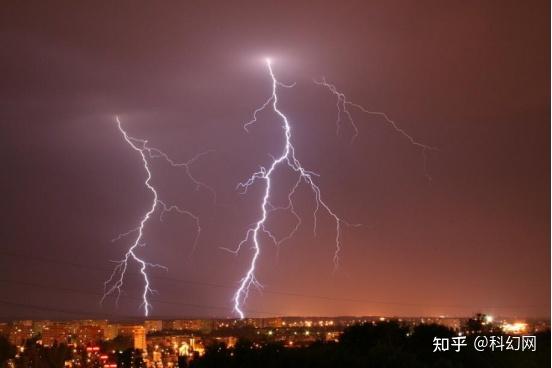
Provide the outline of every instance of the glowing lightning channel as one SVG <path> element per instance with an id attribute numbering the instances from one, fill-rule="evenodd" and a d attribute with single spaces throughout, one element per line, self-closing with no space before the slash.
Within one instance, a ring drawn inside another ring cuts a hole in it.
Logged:
<path id="1" fill-rule="evenodd" d="M 143 301 L 140 307 L 144 307 L 144 315 L 148 317 L 151 306 L 148 296 L 156 292 L 151 286 L 147 272 L 147 268 L 161 268 L 167 270 L 166 266 L 150 263 L 140 258 L 136 253 L 137 248 L 145 246 L 143 241 L 144 227 L 159 206 L 161 208 L 160 219 L 162 219 L 163 214 L 167 212 L 174 212 L 187 215 L 194 220 L 196 228 L 196 236 L 194 240 L 194 249 L 195 249 L 201 230 L 199 218 L 190 211 L 182 209 L 175 205 L 169 205 L 159 199 L 159 196 L 155 188 L 151 183 L 152 175 L 150 168 L 149 159 L 161 158 L 174 167 L 183 167 L 188 177 L 196 186 L 197 191 L 201 188 L 207 189 L 214 195 L 213 189 L 196 179 L 190 172 L 190 165 L 207 152 L 202 153 L 197 155 L 188 161 L 183 163 L 178 163 L 169 158 L 169 156 L 160 150 L 147 145 L 148 141 L 129 136 L 122 126 L 118 117 L 116 117 L 117 127 L 127 143 L 136 151 L 140 154 L 143 165 L 147 175 L 144 184 L 153 195 L 152 201 L 148 210 L 142 218 L 137 227 L 125 233 L 120 234 L 114 241 L 119 240 L 132 234 L 137 232 L 137 235 L 122 259 L 118 261 L 114 261 L 116 264 L 110 276 L 104 283 L 104 294 L 101 300 L 101 304 L 110 295 L 116 293 L 116 298 L 117 304 L 121 293 L 125 276 L 130 261 L 136 262 L 139 266 L 144 285 L 142 296 Z"/>
<path id="2" fill-rule="evenodd" d="M 402 128 L 384 112 L 374 111 L 368 109 L 363 106 L 348 100 L 347 96 L 338 90 L 335 85 L 330 83 L 323 76 L 320 80 L 314 80 L 315 84 L 325 87 L 336 97 L 337 116 L 336 127 L 337 134 L 339 134 L 343 120 L 343 116 L 344 114 L 351 125 L 354 132 L 350 142 L 352 143 L 358 135 L 359 131 L 355 121 L 348 107 L 353 107 L 367 114 L 381 117 L 394 130 L 408 140 L 413 145 L 420 149 L 423 157 L 424 169 L 424 173 L 428 180 L 432 179 L 427 170 L 427 151 L 432 150 L 436 151 L 437 148 L 421 143 L 415 139 Z"/>
<path id="3" fill-rule="evenodd" d="M 304 168 L 296 157 L 294 147 L 291 141 L 291 129 L 287 116 L 278 109 L 278 98 L 277 91 L 278 87 L 290 88 L 294 85 L 286 85 L 278 81 L 273 72 L 271 61 L 267 58 L 266 63 L 272 82 L 272 93 L 262 106 L 253 111 L 253 119 L 244 125 L 246 132 L 249 126 L 257 122 L 257 114 L 270 106 L 281 120 L 285 136 L 285 145 L 283 151 L 279 157 L 274 157 L 272 162 L 268 169 L 261 167 L 259 171 L 253 173 L 247 181 L 237 185 L 245 191 L 259 179 L 264 180 L 266 184 L 261 207 L 261 218 L 247 230 L 245 238 L 240 242 L 235 250 L 229 250 L 237 254 L 245 243 L 252 242 L 254 253 L 247 271 L 234 295 L 234 310 L 243 320 L 244 316 L 242 306 L 246 302 L 251 287 L 262 287 L 255 277 L 255 270 L 256 264 L 261 252 L 259 233 L 263 233 L 278 246 L 293 236 L 301 224 L 301 220 L 293 205 L 293 197 L 298 186 L 303 182 L 309 185 L 314 194 L 315 199 L 314 220 L 314 231 L 316 235 L 317 214 L 321 207 L 335 220 L 336 228 L 336 246 L 333 261 L 336 268 L 339 263 L 339 254 L 341 250 L 341 224 L 350 225 L 335 214 L 323 200 L 320 189 L 313 180 L 313 176 L 318 176 L 317 174 Z M 272 175 L 279 164 L 285 164 L 298 174 L 298 179 L 289 193 L 287 206 L 277 207 L 270 202 Z M 269 214 L 277 210 L 289 210 L 297 220 L 296 225 L 288 235 L 281 239 L 277 239 L 266 227 L 265 223 Z"/>

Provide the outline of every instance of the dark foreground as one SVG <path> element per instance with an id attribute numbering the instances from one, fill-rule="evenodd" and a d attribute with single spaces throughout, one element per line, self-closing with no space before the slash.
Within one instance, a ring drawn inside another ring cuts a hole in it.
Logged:
<path id="1" fill-rule="evenodd" d="M 298 348 L 287 348 L 277 344 L 258 346 L 246 340 L 241 340 L 232 350 L 221 344 L 208 347 L 205 355 L 190 362 L 190 368 L 219 367 L 239 368 L 258 367 L 266 368 L 279 367 L 316 368 L 333 367 L 384 367 L 388 368 L 399 367 L 452 367 L 456 368 L 489 367 L 550 367 L 550 331 L 536 335 L 536 351 L 476 351 L 473 344 L 476 335 L 468 336 L 466 340 L 467 346 L 461 348 L 461 352 L 455 352 L 453 348 L 446 352 L 434 352 L 433 337 L 449 337 L 458 336 L 453 331 L 439 325 L 419 325 L 412 332 L 394 322 L 373 325 L 367 324 L 346 328 L 338 343 L 329 343 L 317 342 L 308 347 Z"/>

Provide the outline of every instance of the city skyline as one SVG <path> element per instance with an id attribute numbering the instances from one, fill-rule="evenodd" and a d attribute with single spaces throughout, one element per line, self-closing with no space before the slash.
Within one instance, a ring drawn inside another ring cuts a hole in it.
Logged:
<path id="1" fill-rule="evenodd" d="M 292 351 L 304 352 L 312 348 L 334 349 L 348 342 L 350 337 L 363 331 L 367 333 L 398 332 L 401 337 L 400 341 L 407 346 L 417 342 L 417 350 L 427 350 L 425 344 L 430 343 L 426 332 L 432 332 L 444 337 L 460 336 L 464 339 L 473 339 L 477 333 L 495 334 L 509 346 L 506 350 L 520 351 L 530 355 L 524 359 L 547 360 L 535 354 L 537 344 L 546 350 L 550 325 L 549 321 L 502 320 L 490 315 L 478 314 L 468 318 L 427 318 L 389 319 L 381 317 L 353 318 L 277 318 L 217 320 L 187 319 L 134 321 L 120 322 L 105 320 L 73 320 L 69 321 L 35 320 L 23 320 L 0 324 L 0 344 L 2 348 L 0 362 L 12 367 L 24 367 L 39 362 L 55 362 L 56 366 L 75 366 L 112 368 L 120 366 L 151 367 L 187 367 L 211 360 L 211 355 L 220 353 L 228 359 L 252 350 L 276 350 L 279 360 Z M 488 347 L 493 352 L 505 351 L 503 347 Z M 514 341 L 521 343 L 515 347 Z M 381 344 L 389 339 L 382 339 Z M 463 359 L 455 354 L 456 359 Z"/>

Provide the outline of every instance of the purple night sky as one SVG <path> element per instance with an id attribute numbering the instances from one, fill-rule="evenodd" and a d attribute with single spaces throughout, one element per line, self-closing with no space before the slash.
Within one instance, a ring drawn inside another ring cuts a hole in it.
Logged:
<path id="1" fill-rule="evenodd" d="M 177 316 L 232 317 L 232 297 L 252 255 L 247 246 L 237 257 L 219 248 L 235 247 L 258 216 L 263 186 L 260 182 L 243 196 L 234 188 L 281 151 L 283 140 L 276 118 L 265 113 L 248 134 L 241 127 L 270 94 L 271 82 L 262 57 L 272 56 L 274 72 L 283 83 L 297 82 L 294 88 L 280 90 L 280 108 L 290 117 L 296 154 L 305 166 L 319 173 L 318 183 L 327 202 L 341 218 L 364 226 L 344 229 L 340 269 L 333 271 L 335 224 L 321 211 L 317 237 L 312 234 L 313 197 L 307 186 L 298 189 L 296 206 L 304 221 L 296 236 L 278 250 L 265 238 L 257 275 L 265 289 L 252 292 L 244 310 L 251 316 L 294 315 L 437 315 L 464 316 L 479 312 L 503 316 L 550 317 L 550 2 L 470 1 L 459 2 L 427 1 L 267 2 L 118 2 L 16 2 L 4 5 L 1 17 L 2 69 L 0 147 L 3 156 L 0 267 L 0 318 L 140 317 L 141 278 L 132 267 L 118 309 L 111 297 L 100 307 L 103 284 L 116 260 L 121 258 L 132 239 L 111 242 L 118 234 L 134 227 L 151 203 L 151 194 L 144 186 L 145 173 L 138 154 L 125 143 L 113 119 L 117 114 L 129 134 L 165 151 L 179 162 L 206 150 L 215 150 L 192 165 L 194 175 L 217 191 L 217 204 L 208 191 L 197 190 L 184 173 L 159 160 L 152 161 L 153 180 L 163 200 L 194 211 L 200 218 L 203 232 L 193 253 L 194 222 L 180 215 L 153 216 L 145 231 L 146 246 L 138 251 L 150 262 L 166 265 L 169 271 L 151 270 L 152 284 L 159 294 L 152 296 L 154 318 Z M 352 110 L 360 133 L 352 145 L 350 125 L 336 135 L 336 98 L 311 81 L 324 75 L 353 101 L 377 111 L 385 112 L 418 141 L 440 149 L 427 155 L 428 181 L 421 152 L 379 118 Z M 281 235 L 293 225 L 293 217 L 279 213 L 268 222 Z M 288 188 L 293 179 L 283 172 L 274 179 L 279 188 Z M 274 202 L 284 203 L 287 190 L 274 190 Z"/>

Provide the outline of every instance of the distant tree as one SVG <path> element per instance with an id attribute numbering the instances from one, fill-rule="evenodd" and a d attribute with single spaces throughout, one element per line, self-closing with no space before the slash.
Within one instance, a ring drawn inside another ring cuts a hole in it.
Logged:
<path id="1" fill-rule="evenodd" d="M 467 320 L 463 327 L 463 330 L 470 334 L 501 334 L 502 330 L 497 326 L 488 320 L 488 316 L 482 313 L 476 313 L 475 316 Z"/>
<path id="2" fill-rule="evenodd" d="M 178 368 L 188 368 L 187 357 L 183 356 L 179 356 L 178 359 Z"/>
<path id="3" fill-rule="evenodd" d="M 416 355 L 419 361 L 430 366 L 447 367 L 450 353 L 433 353 L 434 347 L 433 342 L 435 337 L 442 338 L 451 338 L 458 335 L 454 331 L 444 326 L 435 324 L 421 324 L 414 328 L 411 333 L 406 346 L 407 351 Z"/>
<path id="4" fill-rule="evenodd" d="M 119 335 L 114 338 L 115 339 L 102 341 L 100 344 L 102 351 L 123 351 L 132 348 L 133 344 L 132 337 L 128 336 Z"/>
<path id="5" fill-rule="evenodd" d="M 226 345 L 222 343 L 214 343 L 214 344 L 207 346 L 205 354 L 201 359 L 195 360 L 191 362 L 190 367 L 194 368 L 217 367 L 230 367 L 230 361 L 231 357 L 229 349 L 227 349 Z"/>
<path id="6" fill-rule="evenodd" d="M 340 338 L 340 345 L 351 348 L 364 350 L 375 346 L 376 345 L 382 345 L 395 346 L 404 345 L 406 339 L 406 335 L 408 331 L 405 327 L 400 326 L 396 320 L 387 322 L 374 324 L 370 323 L 360 324 L 346 328 Z"/>
<path id="7" fill-rule="evenodd" d="M 142 356 L 142 351 L 130 348 L 116 354 L 117 364 L 118 367 L 130 367 L 134 368 L 145 367 Z"/>
<path id="8" fill-rule="evenodd" d="M 47 366 L 53 368 L 61 368 L 65 366 L 65 361 L 71 359 L 72 354 L 70 349 L 67 345 L 63 344 L 56 344 L 49 348 L 42 348 L 41 357 L 41 361 Z"/>
<path id="9" fill-rule="evenodd" d="M 4 364 L 7 360 L 12 358 L 15 356 L 16 350 L 15 346 L 11 345 L 10 343 L 6 337 L 2 336 L 0 336 L 0 366 Z"/>

